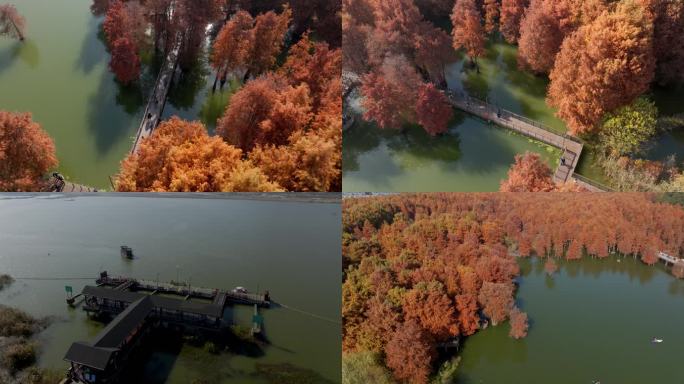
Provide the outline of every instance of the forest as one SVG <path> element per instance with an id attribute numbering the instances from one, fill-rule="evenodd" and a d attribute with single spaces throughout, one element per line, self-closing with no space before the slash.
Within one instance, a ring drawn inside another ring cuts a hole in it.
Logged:
<path id="1" fill-rule="evenodd" d="M 454 117 L 454 111 L 449 101 L 445 69 L 461 55 L 468 57 L 463 72 L 480 72 L 478 61 L 486 57 L 489 43 L 502 42 L 517 47 L 517 67 L 525 73 L 548 80 L 546 103 L 564 123 L 569 134 L 581 139 L 593 154 L 593 158 L 612 189 L 628 191 L 680 191 L 684 189 L 684 175 L 680 160 L 671 156 L 664 160 L 650 160 L 644 155 L 660 135 L 681 130 L 684 125 L 683 114 L 660 114 L 651 95 L 654 89 L 679 89 L 683 83 L 684 45 L 684 3 L 674 0 L 417 0 L 344 0 L 342 11 L 345 98 L 355 92 L 359 95 L 363 119 L 377 124 L 380 128 L 403 130 L 410 125 L 422 126 L 430 136 L 445 135 Z M 519 184 L 517 190 L 541 190 L 540 186 Z M 524 164 L 514 164 L 512 172 L 529 172 Z"/>
<path id="2" fill-rule="evenodd" d="M 343 382 L 347 383 L 378 382 L 427 383 L 437 379 L 443 372 L 458 369 L 444 357 L 443 347 L 455 342 L 460 343 L 483 328 L 508 323 L 510 338 L 524 338 L 528 331 L 528 317 L 516 304 L 517 279 L 521 273 L 516 258 L 536 257 L 543 261 L 546 272 L 551 276 L 558 269 L 557 262 L 562 259 L 570 262 L 581 258 L 632 257 L 648 265 L 657 264 L 659 251 L 680 258 L 684 257 L 684 209 L 670 197 L 644 193 L 570 194 L 529 194 L 525 193 L 465 194 L 431 193 L 349 198 L 343 200 Z M 675 277 L 684 279 L 684 262 L 670 270 Z"/>
<path id="3" fill-rule="evenodd" d="M 201 48 L 206 37 L 212 39 L 208 61 L 214 73 L 212 92 L 232 81 L 240 85 L 216 123 L 215 133 L 198 121 L 188 121 L 174 117 L 162 122 L 149 138 L 144 138 L 137 151 L 123 159 L 118 174 L 113 177 L 113 189 L 120 191 L 333 191 L 341 190 L 341 71 L 342 61 L 339 4 L 322 0 L 312 1 L 292 0 L 287 2 L 234 0 L 92 0 L 91 12 L 101 19 L 101 28 L 110 57 L 109 69 L 123 87 L 135 87 L 150 56 L 164 57 L 176 46 L 180 47 L 178 62 L 183 74 L 202 53 Z M 59 166 L 54 142 L 28 112 L 0 111 L 0 191 L 34 191 L 46 188 L 46 177 Z M 0 33 L 21 43 L 29 32 L 30 23 L 10 4 L 0 7 Z"/>

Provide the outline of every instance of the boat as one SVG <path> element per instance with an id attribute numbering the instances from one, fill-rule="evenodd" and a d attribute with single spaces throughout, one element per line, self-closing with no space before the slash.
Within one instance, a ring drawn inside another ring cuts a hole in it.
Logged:
<path id="1" fill-rule="evenodd" d="M 238 286 L 231 291 L 234 293 L 248 293 L 247 289 L 241 286 Z"/>
<path id="2" fill-rule="evenodd" d="M 663 339 L 653 338 L 652 341 L 652 343 L 662 343 L 663 341 Z"/>

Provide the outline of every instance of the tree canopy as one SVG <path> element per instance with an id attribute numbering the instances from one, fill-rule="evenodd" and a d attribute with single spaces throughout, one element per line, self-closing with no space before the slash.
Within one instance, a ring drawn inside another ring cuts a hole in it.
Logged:
<path id="1" fill-rule="evenodd" d="M 39 124 L 33 121 L 30 113 L 15 113 L 0 110 L 0 191 L 5 192 L 28 191 L 39 191 L 43 186 L 45 177 L 49 171 L 55 168 L 58 164 L 55 152 L 55 146 L 52 140 Z"/>

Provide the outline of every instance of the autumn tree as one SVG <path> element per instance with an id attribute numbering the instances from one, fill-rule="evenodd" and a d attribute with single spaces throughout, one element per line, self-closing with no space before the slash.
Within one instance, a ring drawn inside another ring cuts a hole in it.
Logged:
<path id="1" fill-rule="evenodd" d="M 476 4 L 475 0 L 456 0 L 451 16 L 453 28 L 452 32 L 453 44 L 454 49 L 459 49 L 463 48 L 474 64 L 475 58 L 482 57 L 485 53 L 485 35 L 481 20 L 481 14 Z"/>
<path id="2" fill-rule="evenodd" d="M 255 22 L 253 34 L 254 40 L 248 61 L 248 75 L 258 75 L 272 68 L 275 64 L 277 55 L 281 52 L 284 43 L 285 35 L 288 29 L 291 19 L 291 10 L 286 6 L 281 14 L 277 14 L 272 11 L 259 15 L 255 18 Z"/>
<path id="3" fill-rule="evenodd" d="M 607 114 L 605 117 L 599 132 L 599 143 L 605 150 L 608 155 L 620 156 L 634 154 L 640 154 L 643 150 L 645 144 L 656 134 L 658 111 L 654 103 L 645 97 L 639 97 L 632 103 Z"/>
<path id="4" fill-rule="evenodd" d="M 126 3 L 119 0 L 113 0 L 110 4 L 106 12 L 105 18 L 102 25 L 106 40 L 111 46 L 117 40 L 125 36 L 128 32 L 128 15 L 126 11 Z"/>
<path id="5" fill-rule="evenodd" d="M 449 101 L 442 91 L 437 89 L 432 83 L 426 83 L 421 85 L 418 91 L 416 106 L 416 112 L 417 122 L 432 136 L 448 131 L 448 124 L 453 116 L 453 109 Z"/>
<path id="6" fill-rule="evenodd" d="M 395 378 L 400 381 L 405 381 L 418 384 L 426 384 L 430 375 L 431 365 L 436 356 L 434 348 L 430 345 L 430 341 L 428 336 L 415 321 L 407 321 L 399 327 L 392 336 L 385 349 L 387 366 L 391 369 Z"/>
<path id="7" fill-rule="evenodd" d="M 119 81 L 125 85 L 137 80 L 140 74 L 140 60 L 137 54 L 135 44 L 127 37 L 122 37 L 113 42 L 111 56 L 111 60 L 109 65 L 111 70 Z"/>
<path id="8" fill-rule="evenodd" d="M 42 129 L 39 124 L 33 121 L 29 113 L 13 113 L 0 110 L 0 191 L 6 192 L 23 191 L 36 191 L 42 188 L 42 179 L 49 171 L 57 166 L 57 160 L 55 152 L 55 146 L 51 138 Z"/>
<path id="9" fill-rule="evenodd" d="M 557 54 L 563 41 L 564 35 L 561 31 L 559 22 L 553 12 L 554 2 L 551 0 L 532 0 L 532 1 L 521 22 L 520 29 L 518 60 L 519 65 L 523 68 L 528 68 L 537 73 L 548 73 L 553 67 L 555 60 Z"/>
<path id="10" fill-rule="evenodd" d="M 482 306 L 483 313 L 491 320 L 493 325 L 495 325 L 507 319 L 510 311 L 513 306 L 513 296 L 514 288 L 512 284 L 508 283 L 502 283 L 484 282 L 478 296 L 478 300 Z"/>
<path id="11" fill-rule="evenodd" d="M 519 339 L 523 338 L 527 336 L 528 326 L 528 318 L 527 314 L 521 311 L 515 306 L 510 312 L 510 327 L 509 336 L 515 339 Z"/>
<path id="12" fill-rule="evenodd" d="M 181 49 L 179 53 L 179 64 L 184 68 L 190 68 L 202 50 L 206 32 L 206 26 L 220 19 L 222 15 L 221 10 L 220 3 L 215 0 L 173 0 L 173 7 L 170 34 L 170 41 L 175 42 L 177 37 L 182 40 Z"/>
<path id="13" fill-rule="evenodd" d="M 548 275 L 552 275 L 556 273 L 558 270 L 558 266 L 552 258 L 547 258 L 546 262 L 544 264 L 544 270 Z"/>
<path id="14" fill-rule="evenodd" d="M 129 155 L 122 163 L 120 172 L 116 179 L 116 191 L 152 191 L 161 192 L 165 191 L 186 192 L 251 191 L 267 192 L 282 190 L 277 184 L 269 182 L 260 170 L 247 161 L 243 160 L 241 150 L 227 144 L 219 137 L 210 137 L 200 122 L 188 122 L 175 117 L 162 122 L 150 137 L 143 139 L 137 152 Z"/>
<path id="15" fill-rule="evenodd" d="M 558 116 L 566 122 L 571 132 L 575 134 L 590 132 L 594 130 L 604 114 L 631 102 L 639 95 L 648 89 L 653 79 L 655 63 L 652 53 L 652 26 L 641 7 L 632 0 L 627 0 L 617 4 L 614 11 L 603 13 L 591 23 L 580 28 L 564 40 L 550 76 L 551 82 L 548 95 L 548 102 L 558 109 Z"/>
<path id="16" fill-rule="evenodd" d="M 672 266 L 672 274 L 679 279 L 684 279 L 684 263 L 680 263 L 682 262 L 679 263 Z"/>
<path id="17" fill-rule="evenodd" d="M 499 0 L 485 0 L 484 3 L 485 27 L 485 31 L 489 34 L 493 33 L 496 29 L 499 23 L 499 14 L 501 5 Z"/>
<path id="18" fill-rule="evenodd" d="M 11 38 L 15 38 L 21 41 L 25 40 L 25 32 L 26 22 L 24 17 L 20 15 L 15 6 L 11 4 L 0 4 L 0 36 L 7 36 Z"/>
<path id="19" fill-rule="evenodd" d="M 242 69 L 246 69 L 248 58 L 253 47 L 255 37 L 253 27 L 253 19 L 251 15 L 244 11 L 239 11 L 223 26 L 215 40 L 212 49 L 210 60 L 211 65 L 217 73 L 211 90 L 215 90 L 218 79 L 221 76 L 223 86 L 225 77 L 228 73 Z"/>
<path id="20" fill-rule="evenodd" d="M 404 302 L 402 306 L 405 320 L 414 320 L 420 324 L 422 328 L 431 334 L 434 338 L 443 340 L 459 335 L 459 329 L 456 319 L 456 314 L 452 301 L 445 293 L 442 285 L 436 282 L 431 284 L 423 283 L 410 291 L 404 296 Z"/>
<path id="21" fill-rule="evenodd" d="M 365 75 L 362 80 L 361 93 L 363 97 L 362 103 L 364 110 L 364 119 L 374 121 L 382 128 L 389 128 L 400 129 L 404 123 L 416 121 L 415 108 L 417 97 L 416 84 L 421 83 L 420 77 L 404 56 L 394 56 L 386 58 L 381 67 L 376 70 Z"/>
<path id="22" fill-rule="evenodd" d="M 654 54 L 657 61 L 657 67 L 656 78 L 661 85 L 684 82 L 684 49 L 684 39 L 680 38 L 684 35 L 684 2 L 680 1 L 654 0 L 649 0 L 650 10 L 654 16 L 653 23 L 654 28 L 653 45 Z"/>
<path id="23" fill-rule="evenodd" d="M 516 155 L 514 163 L 508 172 L 508 178 L 501 183 L 500 192 L 547 192 L 552 191 L 555 187 L 552 177 L 551 169 L 542 161 L 540 155 L 535 153 L 527 152 L 523 155 Z"/>
<path id="24" fill-rule="evenodd" d="M 516 43 L 520 36 L 520 24 L 527 6 L 528 6 L 529 0 L 501 0 L 500 23 L 500 30 L 506 41 L 510 43 Z"/>

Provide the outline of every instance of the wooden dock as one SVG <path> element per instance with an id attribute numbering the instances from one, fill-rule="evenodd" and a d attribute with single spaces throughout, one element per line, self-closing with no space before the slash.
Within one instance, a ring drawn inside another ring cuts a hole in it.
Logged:
<path id="1" fill-rule="evenodd" d="M 179 33 L 176 37 L 176 42 L 166 58 L 165 62 L 158 75 L 153 91 L 148 100 L 141 123 L 138 129 L 131 153 L 136 153 L 143 138 L 149 137 L 160 122 L 169 89 L 176 70 L 179 54 L 182 43 L 182 35 Z"/>
<path id="2" fill-rule="evenodd" d="M 580 139 L 566 134 L 559 134 L 541 123 L 498 107 L 467 95 L 457 95 L 450 91 L 446 91 L 448 98 L 453 106 L 483 119 L 514 131 L 562 150 L 561 160 L 554 172 L 553 179 L 555 183 L 562 184 L 571 181 L 582 185 L 589 184 L 591 191 L 605 191 L 598 183 L 587 183 L 584 178 L 578 178 L 575 172 L 578 163 L 584 146 Z"/>
<path id="3" fill-rule="evenodd" d="M 663 252 L 659 252 L 658 254 L 658 258 L 663 261 L 664 261 L 666 265 L 674 265 L 672 266 L 679 265 L 684 265 L 684 259 L 679 258 L 675 257 Z"/>

